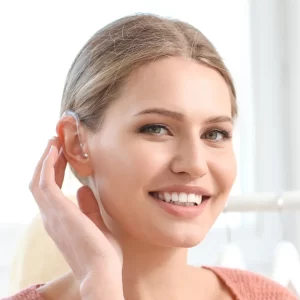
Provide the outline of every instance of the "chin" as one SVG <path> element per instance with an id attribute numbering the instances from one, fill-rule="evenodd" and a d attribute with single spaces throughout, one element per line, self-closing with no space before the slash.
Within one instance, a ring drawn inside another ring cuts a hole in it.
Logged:
<path id="1" fill-rule="evenodd" d="M 198 233 L 194 235 L 189 234 L 189 235 L 182 236 L 178 236 L 169 241 L 172 247 L 181 248 L 191 248 L 196 246 L 200 243 L 202 242 L 205 237 L 206 236 L 200 235 Z"/>
<path id="2" fill-rule="evenodd" d="M 196 246 L 203 241 L 207 233 L 203 231 L 197 227 L 192 230 L 187 228 L 173 228 L 166 232 L 161 232 L 163 231 L 158 232 L 150 237 L 148 236 L 147 240 L 152 244 L 158 246 L 173 248 L 191 248 Z"/>

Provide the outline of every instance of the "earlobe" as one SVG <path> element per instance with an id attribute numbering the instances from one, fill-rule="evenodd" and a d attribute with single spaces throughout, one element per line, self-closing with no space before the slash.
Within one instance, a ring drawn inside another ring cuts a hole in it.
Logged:
<path id="1" fill-rule="evenodd" d="M 86 158 L 88 158 L 88 154 L 87 153 L 83 153 L 83 157 Z"/>
<path id="2" fill-rule="evenodd" d="M 79 176 L 86 177 L 92 175 L 92 170 L 91 163 L 89 158 L 87 146 L 86 141 L 87 136 L 86 132 L 82 126 L 78 126 L 77 120 L 72 116 L 68 115 L 64 115 L 57 124 L 56 129 L 57 134 L 61 142 L 64 153 L 66 158 L 68 162 L 73 168 Z"/>

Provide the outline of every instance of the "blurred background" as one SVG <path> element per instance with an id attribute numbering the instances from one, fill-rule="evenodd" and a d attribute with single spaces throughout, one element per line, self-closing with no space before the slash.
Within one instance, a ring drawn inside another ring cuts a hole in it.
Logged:
<path id="1" fill-rule="evenodd" d="M 66 74 L 75 56 L 86 41 L 101 27 L 116 19 L 132 13 L 147 12 L 180 19 L 188 22 L 200 29 L 213 43 L 224 59 L 233 76 L 237 89 L 239 113 L 234 142 L 239 165 L 238 178 L 231 195 L 242 205 L 246 195 L 253 195 L 258 211 L 229 212 L 222 214 L 203 243 L 190 251 L 189 263 L 197 265 L 218 264 L 243 268 L 265 275 L 299 292 L 300 287 L 289 270 L 280 271 L 285 277 L 280 279 L 276 278 L 278 259 L 278 246 L 284 239 L 300 251 L 300 166 L 300 0 L 197 0 L 173 1 L 143 0 L 111 1 L 90 0 L 80 1 L 72 0 L 33 1 L 10 0 L 0 2 L 0 68 L 1 104 L 0 126 L 1 130 L 0 149 L 1 166 L 0 181 L 1 192 L 0 203 L 0 297 L 8 294 L 10 265 L 20 237 L 27 225 L 39 211 L 28 189 L 28 185 L 35 165 L 48 139 L 55 134 L 55 126 L 58 119 L 61 97 Z M 281 195 L 286 192 L 294 192 L 296 203 L 292 209 L 282 210 L 259 211 L 259 205 L 263 203 L 266 194 Z M 64 189 L 67 194 L 74 194 L 78 183 L 68 174 Z M 294 266 L 299 261 L 298 273 L 300 278 L 300 258 L 295 254 Z"/>

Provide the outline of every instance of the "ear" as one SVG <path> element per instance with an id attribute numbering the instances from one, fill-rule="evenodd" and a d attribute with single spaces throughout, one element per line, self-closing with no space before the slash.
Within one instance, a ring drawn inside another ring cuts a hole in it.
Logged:
<path id="1" fill-rule="evenodd" d="M 71 116 L 63 116 L 58 122 L 56 127 L 56 131 L 62 145 L 63 150 L 66 158 L 68 162 L 74 169 L 79 176 L 84 177 L 90 176 L 93 172 L 91 162 L 89 155 L 87 144 L 87 140 L 88 134 L 84 127 L 79 125 L 78 128 L 75 118 Z"/>

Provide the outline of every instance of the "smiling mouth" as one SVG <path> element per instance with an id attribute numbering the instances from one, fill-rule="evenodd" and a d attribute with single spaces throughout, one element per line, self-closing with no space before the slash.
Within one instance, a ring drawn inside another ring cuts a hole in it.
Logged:
<path id="1" fill-rule="evenodd" d="M 158 200 L 160 200 L 167 203 L 182 206 L 199 206 L 202 202 L 207 201 L 210 197 L 210 196 L 194 194 L 195 193 L 187 193 L 167 192 L 149 192 L 149 195 L 154 198 Z"/>

